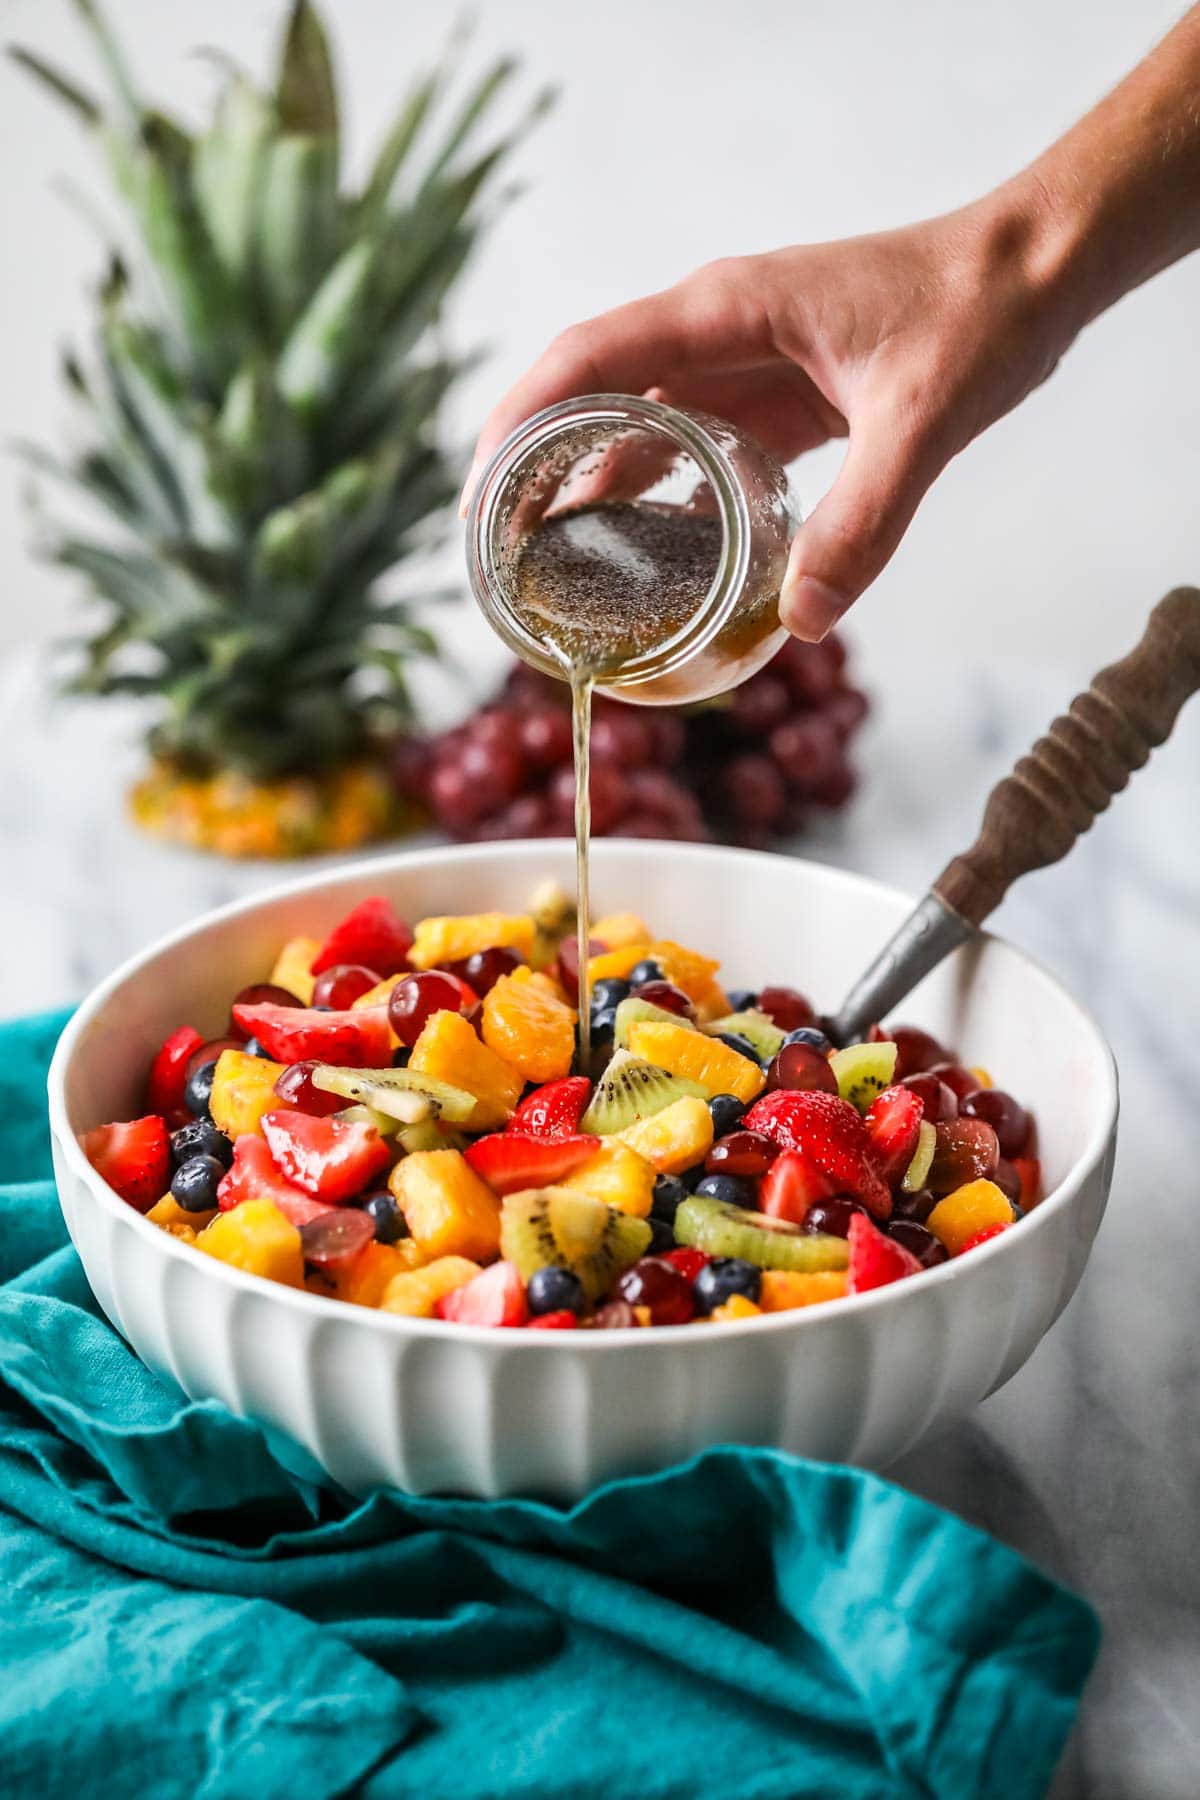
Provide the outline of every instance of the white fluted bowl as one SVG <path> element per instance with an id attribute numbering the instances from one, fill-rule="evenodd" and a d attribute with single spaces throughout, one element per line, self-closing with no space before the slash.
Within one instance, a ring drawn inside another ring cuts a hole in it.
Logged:
<path id="1" fill-rule="evenodd" d="M 286 1455 L 299 1445 L 351 1492 L 391 1483 L 409 1490 L 578 1497 L 606 1478 L 660 1468 L 718 1442 L 776 1445 L 818 1458 L 881 1467 L 979 1401 L 1018 1369 L 1073 1294 L 1104 1209 L 1115 1150 L 1117 1091 L 1114 1061 L 1096 1024 L 1055 980 L 1013 946 L 988 936 L 937 971 L 903 1009 L 1036 1110 L 1049 1196 L 1021 1226 L 962 1259 L 875 1293 L 747 1322 L 645 1331 L 549 1334 L 494 1330 L 393 1317 L 274 1285 L 199 1254 L 138 1216 L 94 1173 L 77 1144 L 78 1132 L 138 1112 L 147 1063 L 163 1036 L 183 1020 L 218 1035 L 237 987 L 263 978 L 286 936 L 321 933 L 367 893 L 387 892 L 404 916 L 522 907 L 539 878 L 573 881 L 572 848 L 560 841 L 404 853 L 301 880 L 172 935 L 122 967 L 81 1006 L 61 1040 L 48 1079 L 55 1166 L 63 1213 L 98 1302 L 141 1357 L 196 1397 L 213 1397 L 272 1428 Z M 831 1006 L 909 908 L 902 895 L 821 865 L 713 847 L 605 840 L 594 846 L 594 912 L 637 909 L 659 933 L 720 957 L 729 985 L 793 984 Z"/>

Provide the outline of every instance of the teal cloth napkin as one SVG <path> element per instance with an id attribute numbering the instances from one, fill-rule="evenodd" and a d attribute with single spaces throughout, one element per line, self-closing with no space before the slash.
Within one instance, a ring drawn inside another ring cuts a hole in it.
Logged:
<path id="1" fill-rule="evenodd" d="M 0 1026 L 0 1739 L 0 1790 L 11 1800 L 103 1792 L 109 1800 L 321 1800 L 355 1793 L 369 1800 L 553 1800 L 589 1796 L 883 1799 L 1016 1800 L 1044 1793 L 1098 1645 L 1089 1607 L 983 1534 L 875 1477 L 763 1450 L 717 1449 L 659 1477 L 614 1482 L 574 1508 L 379 1493 L 364 1504 L 288 1475 L 257 1428 L 150 1375 L 97 1310 L 61 1224 L 49 1166 L 44 1077 L 62 1014 Z"/>

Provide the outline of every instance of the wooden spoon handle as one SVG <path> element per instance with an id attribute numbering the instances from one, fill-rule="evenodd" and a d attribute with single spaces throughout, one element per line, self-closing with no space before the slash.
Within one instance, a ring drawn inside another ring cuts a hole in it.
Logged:
<path id="1" fill-rule="evenodd" d="M 1200 588 L 1180 587 L 1167 594 L 1153 609 L 1141 640 L 1126 657 L 1104 669 L 990 794 L 978 838 L 971 849 L 951 861 L 934 884 L 933 892 L 969 924 L 978 926 L 993 911 L 1017 877 L 1060 860 L 1158 746 L 1167 738 L 1185 701 L 1200 688 Z"/>

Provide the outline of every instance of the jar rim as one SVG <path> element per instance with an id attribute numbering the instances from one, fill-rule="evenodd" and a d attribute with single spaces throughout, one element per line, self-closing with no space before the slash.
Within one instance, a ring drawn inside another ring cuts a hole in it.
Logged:
<path id="1" fill-rule="evenodd" d="M 721 548 L 708 592 L 693 614 L 667 639 L 598 677 L 605 689 L 617 689 L 670 673 L 708 646 L 730 618 L 749 570 L 751 525 L 747 498 L 731 458 L 704 415 L 641 396 L 605 393 L 571 397 L 529 416 L 501 443 L 480 475 L 469 507 L 467 527 L 468 571 L 473 594 L 493 629 L 519 657 L 546 673 L 563 679 L 567 665 L 525 627 L 513 608 L 507 585 L 500 579 L 495 544 L 498 510 L 507 477 L 521 461 L 586 423 L 628 425 L 666 438 L 691 457 L 715 497 L 722 535 Z"/>

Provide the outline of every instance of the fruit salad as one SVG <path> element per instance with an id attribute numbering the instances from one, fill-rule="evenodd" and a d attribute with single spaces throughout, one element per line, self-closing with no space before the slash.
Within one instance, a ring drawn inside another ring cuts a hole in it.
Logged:
<path id="1" fill-rule="evenodd" d="M 297 1289 L 390 1313 L 485 1326 L 548 1330 L 640 1328 L 736 1320 L 816 1305 L 912 1277 L 1010 1230 L 1041 1197 L 1034 1122 L 1020 1102 L 917 1027 L 872 1028 L 866 1041 L 835 1048 L 807 999 L 788 985 L 726 991 L 715 959 L 656 933 L 632 912 L 597 919 L 590 931 L 587 973 L 593 1066 L 578 1068 L 579 958 L 571 908 L 560 893 L 541 893 L 528 913 L 437 916 L 406 924 L 384 897 L 363 900 L 324 939 L 293 937 L 260 983 L 233 994 L 225 1035 L 211 1040 L 185 1021 L 162 1043 L 147 1072 L 144 1115 L 88 1131 L 80 1140 L 92 1164 L 123 1200 L 197 1252 Z"/>

